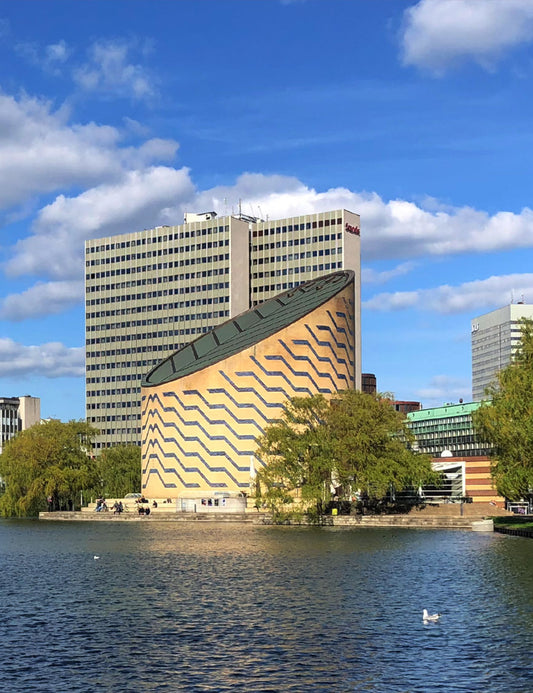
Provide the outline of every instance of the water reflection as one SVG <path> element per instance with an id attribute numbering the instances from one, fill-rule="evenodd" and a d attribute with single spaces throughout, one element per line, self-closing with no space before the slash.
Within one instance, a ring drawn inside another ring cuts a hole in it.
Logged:
<path id="1" fill-rule="evenodd" d="M 531 690 L 530 652 L 533 644 L 533 542 L 527 539 L 463 532 L 362 529 L 261 527 L 237 525 L 138 523 L 85 523 L 62 525 L 26 522 L 0 522 L 0 596 L 3 618 L 0 622 L 4 682 L 13 690 L 30 691 L 66 690 L 223 691 L 470 691 L 519 693 Z M 444 612 L 440 624 L 422 624 L 422 608 Z"/>

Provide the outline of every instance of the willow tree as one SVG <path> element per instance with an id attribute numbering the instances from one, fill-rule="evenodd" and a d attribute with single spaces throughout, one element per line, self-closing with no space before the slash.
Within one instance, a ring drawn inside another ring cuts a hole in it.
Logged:
<path id="1" fill-rule="evenodd" d="M 473 414 L 473 421 L 476 432 L 485 440 L 492 444 L 494 451 L 492 455 L 492 472 L 496 487 L 499 493 L 511 500 L 516 500 L 528 495 L 533 487 L 533 322 L 529 319 L 521 319 L 521 341 L 511 363 L 496 375 L 495 383 L 486 389 L 487 400 Z"/>
<path id="2" fill-rule="evenodd" d="M 46 509 L 73 509 L 79 502 L 80 494 L 83 490 L 96 488 L 98 477 L 95 461 L 91 457 L 92 443 L 97 431 L 84 421 L 72 421 L 64 423 L 54 419 L 21 432 L 6 443 L 0 458 L 0 476 L 5 486 L 5 491 L 0 499 L 0 513 L 5 516 L 33 516 Z"/>
<path id="3" fill-rule="evenodd" d="M 408 427 L 406 417 L 392 407 L 390 397 L 386 395 L 373 395 L 353 390 L 345 390 L 332 400 L 327 419 L 328 436 L 332 442 L 332 452 L 335 462 L 335 475 L 337 482 L 345 488 L 360 491 L 374 498 L 382 498 L 393 489 L 399 491 L 410 488 L 416 488 L 425 483 L 435 483 L 435 474 L 432 470 L 430 457 L 413 452 L 409 444 L 414 438 Z"/>
<path id="4" fill-rule="evenodd" d="M 289 401 L 280 420 L 267 427 L 263 436 L 258 439 L 259 453 L 266 465 L 257 478 L 267 489 L 265 500 L 272 505 L 290 502 L 297 490 L 304 501 L 314 501 L 319 512 L 323 511 L 325 502 L 331 499 L 330 488 L 342 487 L 349 496 L 359 490 L 371 497 L 382 499 L 391 489 L 400 490 L 436 482 L 429 456 L 413 453 L 408 444 L 412 437 L 404 416 L 394 410 L 388 397 L 371 395 L 347 389 L 328 400 L 321 395 L 304 398 L 294 398 Z"/>
<path id="5" fill-rule="evenodd" d="M 140 491 L 141 485 L 141 448 L 136 445 L 127 445 L 123 444 L 104 449 L 97 459 L 98 474 L 100 478 L 101 492 L 107 497 L 124 497 L 127 493 Z"/>
<path id="6" fill-rule="evenodd" d="M 282 505 L 292 503 L 295 495 L 299 495 L 305 506 L 314 505 L 319 513 L 323 510 L 324 503 L 329 497 L 329 492 L 333 461 L 331 445 L 325 424 L 330 404 L 321 394 L 310 397 L 295 397 L 289 400 L 280 419 L 267 426 L 263 435 L 256 440 L 258 447 L 258 456 L 267 464 L 258 475 L 258 487 L 266 489 L 263 496 L 270 509 L 276 511 Z"/>

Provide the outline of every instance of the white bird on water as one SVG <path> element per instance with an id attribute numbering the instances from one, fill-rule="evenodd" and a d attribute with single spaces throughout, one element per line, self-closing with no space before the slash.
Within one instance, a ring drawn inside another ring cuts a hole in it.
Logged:
<path id="1" fill-rule="evenodd" d="M 435 622 L 439 620 L 441 615 L 441 614 L 438 613 L 430 615 L 427 610 L 428 609 L 423 609 L 423 621 L 426 622 Z"/>
<path id="2" fill-rule="evenodd" d="M 101 556 L 94 555 L 94 560 L 98 560 L 100 557 Z"/>

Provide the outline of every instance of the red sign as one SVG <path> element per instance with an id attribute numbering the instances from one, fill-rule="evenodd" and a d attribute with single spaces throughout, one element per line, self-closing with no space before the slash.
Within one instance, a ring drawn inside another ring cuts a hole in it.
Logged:
<path id="1" fill-rule="evenodd" d="M 345 231 L 356 235 L 360 235 L 360 228 L 356 226 L 353 226 L 347 223 L 345 225 Z"/>

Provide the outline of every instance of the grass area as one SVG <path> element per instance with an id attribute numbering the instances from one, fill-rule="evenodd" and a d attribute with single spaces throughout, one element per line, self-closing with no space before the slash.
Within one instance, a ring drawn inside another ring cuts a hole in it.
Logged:
<path id="1" fill-rule="evenodd" d="M 517 516 L 498 516 L 500 517 L 493 517 L 494 525 L 500 527 L 505 527 L 515 529 L 533 529 L 533 516 L 523 516 L 525 517 Z"/>

